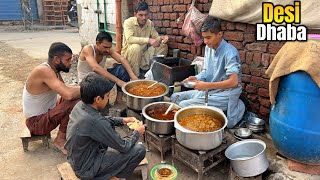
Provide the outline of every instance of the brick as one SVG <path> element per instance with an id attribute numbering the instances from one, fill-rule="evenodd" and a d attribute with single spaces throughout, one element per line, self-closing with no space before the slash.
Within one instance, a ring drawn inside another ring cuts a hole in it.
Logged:
<path id="1" fill-rule="evenodd" d="M 169 42 L 176 42 L 176 36 L 169 35 Z"/>
<path id="2" fill-rule="evenodd" d="M 178 43 L 178 48 L 181 50 L 186 51 L 190 51 L 190 45 L 186 44 Z"/>
<path id="3" fill-rule="evenodd" d="M 185 52 L 180 52 L 180 58 L 187 58 L 187 53 Z"/>
<path id="4" fill-rule="evenodd" d="M 269 87 L 269 80 L 259 77 L 252 76 L 251 79 L 251 83 L 258 85 L 260 87 L 268 89 Z"/>
<path id="5" fill-rule="evenodd" d="M 271 54 L 270 57 L 269 62 L 270 60 L 270 64 L 271 64 L 275 56 L 275 54 Z"/>
<path id="6" fill-rule="evenodd" d="M 192 2 L 192 0 L 184 0 L 183 3 L 188 5 L 189 4 L 193 3 Z"/>
<path id="7" fill-rule="evenodd" d="M 162 22 L 164 28 L 165 27 L 170 27 L 170 21 L 166 20 Z"/>
<path id="8" fill-rule="evenodd" d="M 248 23 L 246 32 L 254 32 L 255 34 L 256 30 L 256 25 L 253 25 L 249 24 Z"/>
<path id="9" fill-rule="evenodd" d="M 157 0 L 153 0 L 153 4 L 152 2 L 153 5 L 158 5 Z"/>
<path id="10" fill-rule="evenodd" d="M 156 28 L 157 27 L 162 27 L 162 23 L 163 22 L 157 20 L 153 21 L 153 22 Z"/>
<path id="11" fill-rule="evenodd" d="M 260 106 L 259 113 L 264 116 L 271 114 L 270 113 L 270 109 L 268 108 L 263 107 L 265 106 Z"/>
<path id="12" fill-rule="evenodd" d="M 176 20 L 177 18 L 177 13 L 171 13 L 170 16 L 170 20 Z"/>
<path id="13" fill-rule="evenodd" d="M 183 36 L 176 36 L 176 41 L 179 42 L 183 42 Z"/>
<path id="14" fill-rule="evenodd" d="M 198 3 L 197 5 L 196 3 L 196 8 L 201 12 L 205 11 L 204 10 L 204 8 L 203 4 Z M 189 10 L 189 7 L 188 8 Z"/>
<path id="15" fill-rule="evenodd" d="M 211 5 L 203 5 L 203 11 L 204 13 L 208 13 L 211 7 Z"/>
<path id="16" fill-rule="evenodd" d="M 185 5 L 174 5 L 173 8 L 174 12 L 186 12 L 187 10 L 187 6 Z"/>
<path id="17" fill-rule="evenodd" d="M 191 53 L 195 55 L 196 53 L 196 46 L 192 45 L 191 46 Z"/>
<path id="18" fill-rule="evenodd" d="M 242 42 L 233 41 L 229 41 L 229 43 L 233 45 L 236 49 L 241 50 L 243 49 L 243 45 Z"/>
<path id="19" fill-rule="evenodd" d="M 172 32 L 173 35 L 180 35 L 179 30 L 177 29 L 173 29 Z"/>
<path id="20" fill-rule="evenodd" d="M 159 12 L 160 11 L 160 7 L 158 6 L 151 6 L 150 9 L 151 12 L 154 13 Z"/>
<path id="21" fill-rule="evenodd" d="M 170 0 L 164 0 L 163 3 L 165 5 L 169 5 L 170 4 Z"/>
<path id="22" fill-rule="evenodd" d="M 171 5 L 164 5 L 166 6 L 161 6 L 161 12 L 173 12 L 173 9 Z"/>
<path id="23" fill-rule="evenodd" d="M 244 51 L 239 51 L 239 55 L 240 57 L 241 63 L 245 63 L 246 52 Z"/>
<path id="24" fill-rule="evenodd" d="M 250 73 L 250 69 L 248 65 L 247 64 L 243 64 L 242 67 L 242 73 L 245 74 L 249 75 Z"/>
<path id="25" fill-rule="evenodd" d="M 153 5 L 152 1 L 154 0 L 146 0 L 146 1 L 150 7 L 150 5 Z M 132 5 L 131 3 L 130 5 Z M 129 7 L 129 4 L 128 5 Z"/>
<path id="26" fill-rule="evenodd" d="M 278 51 L 282 48 L 283 44 L 277 43 L 270 43 L 268 48 L 269 52 L 269 53 L 274 54 L 278 53 Z"/>
<path id="27" fill-rule="evenodd" d="M 264 106 L 265 107 L 269 108 L 271 104 L 269 99 L 267 98 L 259 97 L 259 100 L 260 104 Z"/>
<path id="28" fill-rule="evenodd" d="M 178 48 L 178 47 L 177 43 L 173 42 L 168 42 L 168 46 L 170 49 L 174 49 Z"/>
<path id="29" fill-rule="evenodd" d="M 183 21 L 185 18 L 185 13 L 178 13 L 179 19 L 181 21 Z"/>
<path id="30" fill-rule="evenodd" d="M 255 67 L 259 67 L 260 66 L 261 58 L 261 53 L 255 52 L 253 55 L 253 64 Z"/>
<path id="31" fill-rule="evenodd" d="M 303 173 L 315 175 L 320 175 L 320 165 L 311 165 L 305 164 L 288 159 L 288 169 L 292 171 L 302 172 Z M 316 179 L 315 177 L 314 179 Z"/>
<path id="32" fill-rule="evenodd" d="M 256 87 L 251 85 L 247 85 L 246 88 L 246 92 L 251 93 L 256 93 L 257 92 L 257 88 Z"/>
<path id="33" fill-rule="evenodd" d="M 194 59 L 194 55 L 190 53 L 187 54 L 187 59 L 192 60 Z"/>
<path id="34" fill-rule="evenodd" d="M 173 28 L 177 28 L 178 26 L 177 22 L 174 21 L 170 21 L 170 26 Z"/>
<path id="35" fill-rule="evenodd" d="M 250 70 L 252 76 L 255 76 L 260 77 L 261 75 L 261 70 L 257 68 L 251 67 Z"/>
<path id="36" fill-rule="evenodd" d="M 223 21 L 221 23 L 221 29 L 222 31 L 226 30 L 226 25 L 227 23 Z"/>
<path id="37" fill-rule="evenodd" d="M 179 4 L 180 2 L 179 1 L 181 0 L 170 0 L 170 4 Z"/>
<path id="38" fill-rule="evenodd" d="M 178 24 L 178 28 L 182 28 L 183 24 L 183 22 L 179 21 Z"/>
<path id="39" fill-rule="evenodd" d="M 246 63 L 250 65 L 252 63 L 253 57 L 253 53 L 251 52 L 246 52 Z"/>
<path id="40" fill-rule="evenodd" d="M 235 29 L 242 31 L 244 31 L 245 33 L 246 29 L 246 24 L 242 23 L 236 23 L 235 25 Z"/>
<path id="41" fill-rule="evenodd" d="M 172 34 L 172 28 L 166 28 L 166 34 Z"/>
<path id="42" fill-rule="evenodd" d="M 258 103 L 250 102 L 249 105 L 249 110 L 252 112 L 257 114 L 259 111 L 260 105 Z"/>
<path id="43" fill-rule="evenodd" d="M 246 47 L 247 50 L 254 51 L 267 52 L 267 46 L 268 46 L 267 44 L 257 43 L 250 43 L 252 44 L 247 44 Z"/>
<path id="44" fill-rule="evenodd" d="M 249 83 L 251 82 L 251 75 L 249 75 L 243 74 L 242 77 L 242 82 Z"/>
<path id="45" fill-rule="evenodd" d="M 239 41 L 243 41 L 243 33 L 238 32 L 226 31 L 228 32 L 224 32 L 224 39 L 226 40 Z"/>
<path id="46" fill-rule="evenodd" d="M 264 53 L 263 52 L 261 60 L 261 64 L 265 67 L 268 67 L 269 65 L 270 54 Z"/>
<path id="47" fill-rule="evenodd" d="M 254 94 L 248 94 L 247 98 L 251 101 L 254 102 L 256 102 L 258 98 L 258 95 Z"/>
<path id="48" fill-rule="evenodd" d="M 261 70 L 261 75 L 263 76 L 260 76 L 266 79 L 270 79 L 269 78 L 265 72 L 266 72 L 267 68 L 268 67 L 263 67 Z"/>
<path id="49" fill-rule="evenodd" d="M 164 1 L 163 3 L 163 0 L 157 0 L 157 4 L 159 5 L 163 5 Z"/>
<path id="50" fill-rule="evenodd" d="M 188 44 L 192 44 L 192 40 L 188 37 L 185 37 L 183 40 L 184 43 Z"/>
<path id="51" fill-rule="evenodd" d="M 264 88 L 259 88 L 258 91 L 258 95 L 264 97 L 269 98 L 269 90 Z"/>
<path id="52" fill-rule="evenodd" d="M 229 22 L 227 22 L 226 27 L 227 30 L 235 30 L 235 23 Z"/>
<path id="53" fill-rule="evenodd" d="M 245 91 L 246 85 L 245 83 L 241 83 L 242 91 L 243 92 Z M 243 94 L 245 93 L 241 93 Z"/>
<path id="54" fill-rule="evenodd" d="M 197 52 L 197 56 L 201 56 L 201 46 L 197 46 L 196 48 Z"/>
<path id="55" fill-rule="evenodd" d="M 256 39 L 255 34 L 244 34 L 244 41 L 247 42 L 254 42 Z"/>
<path id="56" fill-rule="evenodd" d="M 170 13 L 164 13 L 163 18 L 163 19 L 168 20 L 170 19 Z"/>

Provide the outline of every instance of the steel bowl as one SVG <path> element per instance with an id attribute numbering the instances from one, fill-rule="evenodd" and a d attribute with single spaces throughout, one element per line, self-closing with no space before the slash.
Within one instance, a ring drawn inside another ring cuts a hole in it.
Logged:
<path id="1" fill-rule="evenodd" d="M 252 131 L 250 129 L 246 128 L 240 128 L 235 131 L 235 135 L 243 139 L 245 139 L 251 137 L 252 133 Z"/>
<path id="2" fill-rule="evenodd" d="M 122 85 L 122 90 L 126 95 L 126 101 L 128 108 L 132 109 L 133 110 L 140 111 L 144 108 L 143 107 L 150 103 L 155 102 L 163 101 L 164 97 L 169 91 L 169 90 L 168 86 L 161 82 L 159 82 L 155 85 L 153 86 L 158 87 L 156 86 L 163 88 L 164 91 L 165 92 L 160 95 L 156 96 L 148 97 L 137 96 L 129 93 L 128 92 L 127 90 L 132 87 L 142 84 L 148 85 L 148 86 L 158 81 L 150 80 L 135 80 L 127 82 L 123 87 Z"/>
<path id="3" fill-rule="evenodd" d="M 247 120 L 247 124 L 249 125 L 258 126 L 264 126 L 265 125 L 265 121 L 262 119 L 255 117 L 253 118 L 251 118 Z"/>
<path id="4" fill-rule="evenodd" d="M 197 150 L 209 150 L 213 149 L 217 147 L 222 143 L 223 137 L 224 128 L 226 127 L 228 121 L 222 110 L 218 108 L 211 106 L 202 106 L 198 105 L 200 106 L 192 106 L 183 108 L 176 112 L 174 119 L 174 126 L 176 130 L 176 137 L 178 142 L 184 146 L 190 149 Z M 204 114 L 212 116 L 222 122 L 223 126 L 223 127 L 218 130 L 210 132 L 196 132 L 185 128 L 179 124 L 179 121 L 183 118 L 187 116 L 193 115 L 196 114 Z"/>
<path id="5" fill-rule="evenodd" d="M 169 108 L 168 107 L 173 103 L 167 102 L 154 102 L 147 105 L 142 109 L 142 113 L 146 121 L 146 126 L 148 130 L 156 134 L 163 134 L 161 135 L 173 134 L 174 132 L 174 120 L 161 120 L 155 119 L 151 117 L 147 114 L 147 112 L 153 109 L 165 107 Z M 182 108 L 176 104 L 174 104 L 171 110 L 178 110 Z"/>
<path id="6" fill-rule="evenodd" d="M 193 81 L 185 81 L 187 82 L 183 82 L 183 86 L 187 88 L 193 88 L 195 84 L 195 82 Z"/>
<path id="7" fill-rule="evenodd" d="M 231 145 L 227 148 L 225 152 L 225 156 L 231 161 L 231 166 L 234 172 L 240 176 L 243 177 L 251 177 L 256 176 L 266 171 L 269 166 L 269 163 L 266 156 L 266 145 L 263 141 L 256 139 L 247 139 L 249 140 L 245 140 L 237 142 Z"/>

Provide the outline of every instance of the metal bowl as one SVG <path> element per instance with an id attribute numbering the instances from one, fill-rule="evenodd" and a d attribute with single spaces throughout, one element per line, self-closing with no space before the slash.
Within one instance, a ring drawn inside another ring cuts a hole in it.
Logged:
<path id="1" fill-rule="evenodd" d="M 235 135 L 239 137 L 244 139 L 247 138 L 251 137 L 252 133 L 252 131 L 250 129 L 246 128 L 240 128 L 235 131 Z"/>
<path id="2" fill-rule="evenodd" d="M 127 95 L 126 97 L 126 101 L 128 108 L 138 111 L 140 111 L 144 108 L 143 107 L 150 103 L 154 102 L 163 101 L 164 97 L 169 91 L 169 90 L 168 86 L 161 82 L 158 82 L 155 86 L 161 87 L 164 91 L 165 92 L 157 96 L 147 97 L 138 96 L 128 93 L 128 91 L 127 90 L 132 87 L 142 84 L 148 85 L 148 86 L 158 81 L 150 80 L 134 80 L 128 82 L 123 86 L 122 87 L 122 91 Z"/>
<path id="3" fill-rule="evenodd" d="M 144 117 L 146 120 L 146 125 L 148 130 L 156 134 L 160 134 L 164 135 L 169 134 L 173 134 L 174 132 L 174 120 L 161 120 L 155 119 L 151 117 L 147 114 L 147 112 L 153 109 L 164 107 L 168 107 L 172 104 L 169 102 L 154 102 L 147 105 L 142 109 L 142 113 Z M 178 110 L 182 108 L 176 104 L 174 104 L 171 110 Z"/>
<path id="4" fill-rule="evenodd" d="M 187 82 L 183 82 L 184 87 L 189 88 L 194 88 L 192 87 L 196 84 L 195 83 L 194 81 L 185 81 Z"/>
<path id="5" fill-rule="evenodd" d="M 264 126 L 265 125 L 265 121 L 262 119 L 255 117 L 253 118 L 251 118 L 247 120 L 247 124 L 257 126 Z"/>
<path id="6" fill-rule="evenodd" d="M 190 149 L 197 150 L 209 150 L 213 149 L 217 147 L 222 143 L 223 137 L 224 128 L 226 127 L 227 123 L 228 122 L 226 117 L 221 109 L 211 106 L 202 106 L 198 105 L 200 106 L 191 106 L 180 109 L 175 115 L 174 120 L 174 125 L 176 129 L 176 137 L 179 143 L 186 147 Z M 220 121 L 223 122 L 223 127 L 215 131 L 209 132 L 196 132 L 185 128 L 179 124 L 179 121 L 183 118 L 187 116 L 193 115 L 194 114 L 206 114 L 214 117 Z"/>

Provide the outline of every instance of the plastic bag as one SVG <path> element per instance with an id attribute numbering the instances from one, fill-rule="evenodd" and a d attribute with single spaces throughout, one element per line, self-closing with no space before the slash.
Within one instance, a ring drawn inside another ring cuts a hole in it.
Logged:
<path id="1" fill-rule="evenodd" d="M 204 57 L 198 56 L 192 61 L 191 65 L 196 65 L 196 74 L 200 73 L 203 69 L 204 61 Z"/>
<path id="2" fill-rule="evenodd" d="M 203 14 L 194 6 L 195 0 L 193 0 L 191 5 L 185 17 L 183 26 L 182 27 L 182 34 L 192 39 L 195 46 L 198 46 L 202 44 L 203 42 L 203 40 L 200 34 L 200 30 L 202 25 L 204 21 L 207 16 L 206 14 Z"/>

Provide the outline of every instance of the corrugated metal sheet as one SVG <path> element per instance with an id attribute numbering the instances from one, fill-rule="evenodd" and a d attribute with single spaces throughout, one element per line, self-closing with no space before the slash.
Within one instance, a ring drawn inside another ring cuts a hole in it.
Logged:
<path id="1" fill-rule="evenodd" d="M 0 0 L 0 20 L 22 20 L 20 0 Z M 38 11 L 37 7 L 36 0 L 30 0 L 31 8 L 34 20 L 38 20 Z"/>

